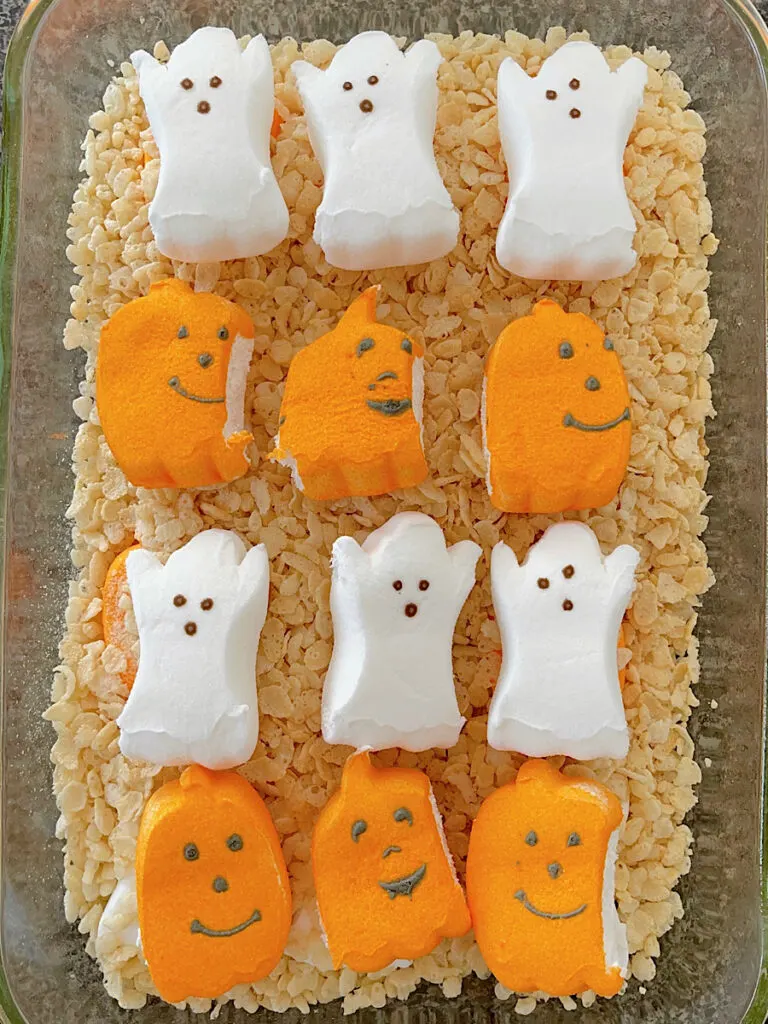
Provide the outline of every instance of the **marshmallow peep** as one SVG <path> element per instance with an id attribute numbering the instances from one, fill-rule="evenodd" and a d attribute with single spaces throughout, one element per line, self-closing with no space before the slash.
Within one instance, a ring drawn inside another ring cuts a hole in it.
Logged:
<path id="1" fill-rule="evenodd" d="M 193 764 L 177 779 L 164 784 L 152 794 L 142 815 L 136 847 L 136 884 L 138 913 L 143 951 L 156 989 L 165 1002 L 178 1003 L 192 998 L 215 999 L 237 985 L 246 985 L 264 978 L 278 964 L 288 939 L 292 910 L 291 887 L 277 832 L 266 804 L 248 781 L 236 772 L 212 772 Z"/>
<path id="2" fill-rule="evenodd" d="M 291 360 L 280 410 L 279 430 L 271 458 L 291 467 L 294 486 L 314 500 L 334 500 L 352 496 L 368 496 L 419 485 L 429 473 L 422 448 L 423 348 L 401 331 L 376 321 L 377 285 L 355 299 L 334 329 L 299 351 Z"/>
<path id="3" fill-rule="evenodd" d="M 196 292 L 181 280 L 171 279 L 152 284 L 149 294 L 125 304 L 101 329 L 96 372 L 96 398 L 101 426 L 116 462 L 132 485 L 151 488 L 216 486 L 244 475 L 250 465 L 246 451 L 253 438 L 245 426 L 245 394 L 254 340 L 254 325 L 243 308 L 213 293 Z"/>
<path id="4" fill-rule="evenodd" d="M 604 558 L 592 529 L 580 522 L 563 522 L 552 525 L 532 548 L 521 566 L 510 547 L 500 541 L 494 549 L 490 568 L 494 609 L 500 626 L 503 652 L 501 669 L 489 712 L 488 743 L 497 749 L 515 751 L 534 757 L 565 755 L 582 760 L 605 757 L 625 758 L 629 743 L 617 665 L 617 646 L 622 619 L 634 589 L 638 551 L 625 544 Z"/>
<path id="5" fill-rule="evenodd" d="M 532 279 L 597 280 L 624 276 L 636 263 L 636 254 L 632 247 L 636 226 L 626 194 L 622 170 L 623 152 L 643 97 L 648 67 L 634 56 L 613 72 L 598 48 L 590 42 L 576 41 L 565 44 L 544 62 L 536 77 L 531 77 L 510 57 L 499 68 L 497 95 L 500 134 L 509 176 L 509 196 L 497 237 L 496 252 L 499 263 L 512 273 Z"/>
<path id="6" fill-rule="evenodd" d="M 325 175 L 323 198 L 316 214 L 314 237 L 330 264 L 348 270 L 366 270 L 425 262 L 445 256 L 458 242 L 459 217 L 437 169 L 433 146 L 438 101 L 437 70 L 443 59 L 435 43 L 421 39 L 403 54 L 390 35 L 380 31 L 366 31 L 356 36 L 338 50 L 326 71 L 300 60 L 291 65 L 304 105 L 311 143 Z"/>
<path id="7" fill-rule="evenodd" d="M 242 50 L 233 32 L 226 28 L 202 27 L 176 48 L 165 65 L 143 50 L 133 53 L 131 58 L 139 77 L 139 88 L 160 154 L 160 176 L 148 216 L 159 250 L 168 257 L 189 262 L 210 262 L 245 258 L 267 253 L 286 237 L 289 221 L 288 212 L 270 164 L 270 133 L 274 111 L 273 72 L 268 42 L 259 34 Z"/>
<path id="8" fill-rule="evenodd" d="M 514 781 L 503 786 L 486 798 L 472 827 L 467 862 L 467 893 L 475 936 L 485 962 L 505 988 L 521 993 L 540 991 L 554 997 L 573 996 L 590 989 L 605 998 L 619 993 L 628 969 L 628 947 L 625 927 L 619 920 L 615 904 L 615 868 L 619 832 L 623 817 L 620 799 L 600 783 L 562 774 L 546 761 L 526 761 Z"/>
<path id="9" fill-rule="evenodd" d="M 452 661 L 452 640 L 458 616 L 475 582 L 475 566 L 482 549 L 468 539 L 448 548 L 438 523 L 420 512 L 399 513 L 370 535 L 361 546 L 351 537 L 338 538 L 333 547 L 330 603 L 334 629 L 334 649 L 324 685 L 322 708 L 322 730 L 325 741 L 375 749 L 399 747 L 412 751 L 455 745 L 464 722 L 456 700 Z"/>
<path id="10" fill-rule="evenodd" d="M 546 298 L 535 305 L 531 314 L 513 321 L 500 333 L 487 358 L 483 395 L 483 436 L 488 468 L 487 483 L 492 503 L 501 510 L 519 513 L 553 513 L 567 510 L 603 507 L 613 500 L 626 474 L 630 451 L 630 398 L 622 366 L 614 345 L 593 320 L 581 313 L 565 313 L 557 303 Z"/>
<path id="11" fill-rule="evenodd" d="M 195 762 L 211 769 L 225 769 L 247 762 L 257 744 L 259 727 L 256 681 L 256 655 L 268 603 L 269 566 L 266 548 L 261 544 L 248 551 L 235 532 L 213 529 L 200 533 L 170 556 L 165 566 L 151 551 L 133 550 L 126 560 L 127 574 L 140 641 L 138 673 L 124 709 L 117 721 L 120 731 L 120 748 L 124 756 L 162 766 L 182 765 Z"/>
<path id="12" fill-rule="evenodd" d="M 429 954 L 444 937 L 462 937 L 471 925 L 466 902 L 445 838 L 442 821 L 427 774 L 410 768 L 379 768 L 372 765 L 368 751 L 352 754 L 344 766 L 340 789 L 331 797 L 317 819 L 312 840 L 312 867 L 320 917 L 335 970 L 344 965 L 358 972 L 377 972 L 399 961 L 408 961 Z"/>

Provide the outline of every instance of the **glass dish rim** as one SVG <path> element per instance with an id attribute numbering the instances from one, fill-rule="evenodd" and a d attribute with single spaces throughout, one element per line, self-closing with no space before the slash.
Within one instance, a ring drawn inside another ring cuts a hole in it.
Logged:
<path id="1" fill-rule="evenodd" d="M 30 0 L 21 15 L 9 42 L 3 76 L 3 147 L 0 185 L 0 650 L 4 632 L 6 539 L 5 530 L 8 502 L 8 433 L 11 357 L 18 233 L 17 201 L 21 178 L 24 105 L 22 90 L 26 62 L 39 26 L 45 17 L 61 0 Z M 752 999 L 742 1019 L 742 1024 L 764 1024 L 768 1019 L 768 853 L 764 847 L 768 830 L 768 780 L 765 773 L 768 760 L 768 730 L 764 729 L 760 784 L 762 814 L 760 823 L 762 948 L 759 974 Z M 768 28 L 752 0 L 719 0 L 747 32 L 764 75 L 768 80 Z M 3 940 L 0 934 L 0 1024 L 27 1024 L 14 1000 L 6 974 Z M 768 667 L 767 663 L 761 715 L 765 727 L 768 704 Z M 0 751 L 4 729 L 0 703 Z M 2 687 L 2 666 L 0 662 L 0 691 Z M 3 832 L 0 828 L 0 846 L 3 841 Z"/>

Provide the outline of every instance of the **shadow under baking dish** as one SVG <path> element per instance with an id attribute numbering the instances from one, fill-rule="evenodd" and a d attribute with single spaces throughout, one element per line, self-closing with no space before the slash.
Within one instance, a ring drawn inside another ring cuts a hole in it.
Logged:
<path id="1" fill-rule="evenodd" d="M 716 370 L 712 381 L 718 417 L 707 429 L 711 449 L 709 555 L 718 583 L 705 600 L 699 627 L 702 671 L 692 728 L 700 759 L 709 758 L 690 823 L 696 837 L 693 871 L 680 885 L 687 916 L 663 939 L 657 977 L 644 995 L 633 982 L 626 996 L 567 1014 L 556 1000 L 536 1009 L 536 1021 L 727 1024 L 764 1021 L 768 1000 L 768 981 L 761 984 L 763 931 L 761 841 L 765 683 L 766 368 L 765 250 L 768 111 L 764 66 L 768 56 L 764 30 L 748 0 L 398 0 L 260 0 L 258 5 L 219 0 L 41 0 L 29 8 L 13 42 L 7 65 L 3 243 L 0 311 L 3 398 L 0 457 L 5 541 L 2 630 L 2 821 L 0 859 L 0 999 L 6 1020 L 34 1024 L 109 1024 L 129 1018 L 107 995 L 77 929 L 66 924 L 62 909 L 61 845 L 54 837 L 56 817 L 48 756 L 53 732 L 39 717 L 47 704 L 71 566 L 68 558 L 69 530 L 63 516 L 71 494 L 70 453 L 76 426 L 71 410 L 80 371 L 60 343 L 74 277 L 64 255 L 66 223 L 88 115 L 98 107 L 111 70 L 133 50 L 163 37 L 171 47 L 208 22 L 279 37 L 344 39 L 374 27 L 414 39 L 429 31 L 544 32 L 551 24 L 589 30 L 595 42 L 666 48 L 708 126 L 707 181 L 721 247 L 712 263 L 711 305 L 720 325 L 711 348 Z M 429 986 L 402 1003 L 359 1012 L 362 1022 L 515 1020 L 514 1001 L 496 1001 L 492 982 L 467 979 L 461 998 L 449 1001 Z M 130 1017 L 144 1024 L 190 1020 L 192 1015 L 155 1002 Z M 341 1014 L 338 1003 L 312 1009 L 313 1020 L 334 1021 Z M 218 1018 L 223 1024 L 247 1018 L 229 1004 Z M 296 1010 L 281 1016 L 284 1024 L 300 1019 Z"/>

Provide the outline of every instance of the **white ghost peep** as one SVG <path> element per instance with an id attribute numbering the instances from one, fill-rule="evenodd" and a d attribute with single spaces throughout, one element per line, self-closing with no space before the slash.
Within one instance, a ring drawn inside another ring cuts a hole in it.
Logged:
<path id="1" fill-rule="evenodd" d="M 362 270 L 421 263 L 444 256 L 456 245 L 460 219 L 437 169 L 433 146 L 438 99 L 437 70 L 443 59 L 435 43 L 422 39 L 403 54 L 388 33 L 370 30 L 354 37 L 337 52 L 326 71 L 300 60 L 291 65 L 304 104 L 310 139 L 325 176 L 323 196 L 316 215 L 314 237 L 331 265 L 348 270 Z"/>
<path id="2" fill-rule="evenodd" d="M 370 535 L 361 547 L 352 537 L 340 537 L 333 546 L 331 600 L 335 647 L 324 685 L 322 708 L 322 730 L 325 741 L 375 749 L 399 747 L 412 751 L 455 745 L 463 724 L 455 693 L 452 657 L 453 636 L 459 613 L 475 582 L 475 566 L 482 549 L 467 539 L 447 549 L 443 532 L 435 521 L 420 512 L 399 513 Z"/>
<path id="3" fill-rule="evenodd" d="M 262 35 L 254 37 L 243 51 L 231 29 L 205 26 L 175 48 L 167 64 L 162 64 L 144 50 L 133 53 L 131 58 L 139 76 L 140 91 L 160 154 L 160 176 L 148 216 L 159 250 L 168 257 L 189 262 L 212 262 L 257 256 L 271 250 L 286 237 L 289 221 L 288 212 L 270 163 L 270 133 L 274 111 L 274 79 L 269 46 Z"/>
<path id="4" fill-rule="evenodd" d="M 501 631 L 503 653 L 500 673 L 489 711 L 488 742 L 495 749 L 516 751 L 530 757 L 565 755 L 578 759 L 626 757 L 629 741 L 617 667 L 617 642 L 620 625 L 635 586 L 634 572 L 640 556 L 632 546 L 622 545 L 604 559 L 593 531 L 580 522 L 562 522 L 551 526 L 529 552 L 521 566 L 510 547 L 499 541 L 492 554 L 491 577 L 494 607 Z"/>
<path id="5" fill-rule="evenodd" d="M 565 44 L 546 60 L 535 77 L 531 77 L 510 57 L 499 68 L 497 95 L 500 134 L 509 177 L 509 198 L 497 235 L 496 252 L 500 264 L 513 274 L 535 279 L 596 280 L 620 277 L 633 268 L 637 257 L 632 245 L 636 227 L 625 189 L 622 164 L 625 145 L 643 98 L 648 66 L 634 56 L 613 73 L 599 49 L 593 43 L 576 41 Z"/>
<path id="6" fill-rule="evenodd" d="M 261 630 L 266 616 L 269 585 L 269 562 L 263 544 L 248 550 L 235 532 L 212 529 L 199 534 L 171 555 L 164 566 L 154 553 L 141 549 L 131 552 L 126 561 L 127 578 L 139 634 L 140 652 L 137 676 L 119 720 L 121 752 L 127 757 L 163 766 L 197 763 L 213 770 L 232 768 L 249 760 L 258 741 L 259 721 L 256 680 L 256 659 Z"/>

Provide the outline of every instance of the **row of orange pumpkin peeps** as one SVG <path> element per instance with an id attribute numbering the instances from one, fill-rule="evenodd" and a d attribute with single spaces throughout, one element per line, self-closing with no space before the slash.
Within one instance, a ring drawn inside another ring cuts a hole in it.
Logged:
<path id="1" fill-rule="evenodd" d="M 116 460 L 130 482 L 143 487 L 210 487 L 234 480 L 247 472 L 252 436 L 245 423 L 245 392 L 256 330 L 246 312 L 236 304 L 210 293 L 197 293 L 178 279 L 153 285 L 148 295 L 126 304 L 102 328 L 97 367 L 97 405 L 104 434 Z M 507 325 L 488 355 L 483 386 L 482 419 L 489 494 L 496 508 L 515 513 L 548 513 L 602 507 L 615 497 L 627 470 L 631 431 L 629 394 L 619 356 L 598 325 L 583 313 L 566 313 L 553 300 L 538 301 L 531 314 Z M 335 328 L 294 355 L 286 378 L 274 451 L 268 457 L 291 468 L 294 485 L 312 500 L 330 500 L 379 494 L 419 485 L 429 474 L 423 448 L 424 352 L 421 345 L 400 330 L 376 321 L 376 286 L 356 298 Z"/>
<path id="2" fill-rule="evenodd" d="M 414 769 L 374 767 L 365 751 L 353 754 L 344 767 L 341 786 L 319 815 L 312 839 L 312 867 L 319 914 L 333 967 L 371 973 L 430 953 L 443 939 L 464 935 L 472 926 L 486 964 L 507 988 L 523 993 L 541 990 L 553 996 L 575 995 L 589 989 L 607 997 L 620 991 L 627 968 L 627 941 L 614 904 L 614 868 L 622 808 L 617 797 L 597 782 L 564 775 L 542 759 L 525 762 L 515 779 L 486 798 L 471 830 L 464 895 L 445 841 L 442 823 L 427 775 Z M 278 835 L 264 802 L 241 775 L 192 766 L 176 781 L 164 784 L 148 801 L 141 821 L 136 860 L 136 887 L 142 949 L 157 991 L 169 1002 L 219 997 L 236 985 L 256 982 L 274 970 L 287 944 L 292 916 L 290 882 Z"/>

